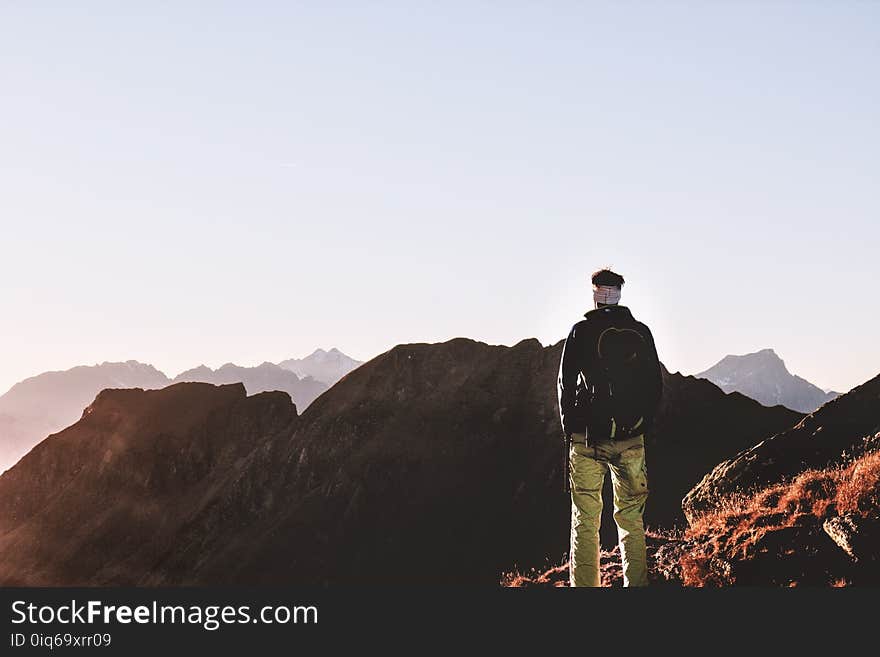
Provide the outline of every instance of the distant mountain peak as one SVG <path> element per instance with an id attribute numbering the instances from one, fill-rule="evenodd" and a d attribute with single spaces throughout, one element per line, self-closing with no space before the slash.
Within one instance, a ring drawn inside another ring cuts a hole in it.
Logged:
<path id="1" fill-rule="evenodd" d="M 791 373 L 787 368 L 782 358 L 771 348 L 765 348 L 755 352 L 739 355 L 729 354 L 712 367 L 696 375 L 697 377 L 707 379 L 728 393 L 736 391 L 752 398 L 766 406 L 782 405 L 795 410 L 806 413 L 813 411 L 839 394 L 825 391 L 804 379 Z"/>
<path id="2" fill-rule="evenodd" d="M 776 352 L 773 348 L 764 348 L 757 351 L 744 354 L 727 354 L 723 360 L 730 359 L 745 359 L 761 361 L 782 361 L 781 357 Z"/>
<path id="3" fill-rule="evenodd" d="M 196 367 L 186 371 L 191 374 L 202 373 L 208 374 L 213 373 L 213 370 L 205 364 L 201 364 Z"/>
<path id="4" fill-rule="evenodd" d="M 303 358 L 292 358 L 279 362 L 278 366 L 296 373 L 299 377 L 311 377 L 330 386 L 363 363 L 348 356 L 334 346 L 328 350 L 317 348 L 309 355 Z"/>

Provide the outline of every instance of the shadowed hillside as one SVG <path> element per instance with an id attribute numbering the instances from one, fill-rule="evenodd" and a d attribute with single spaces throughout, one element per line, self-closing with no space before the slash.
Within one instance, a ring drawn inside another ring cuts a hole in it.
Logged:
<path id="1" fill-rule="evenodd" d="M 159 390 L 104 390 L 75 425 L 43 441 L 0 479 L 0 580 L 4 585 L 109 584 L 135 584 L 157 568 L 163 556 L 181 548 L 188 521 L 200 515 L 216 496 L 227 476 L 241 467 L 241 459 L 260 447 L 260 442 L 281 432 L 288 434 L 297 414 L 286 393 L 265 393 L 247 398 L 242 384 L 217 387 L 192 383 L 175 385 Z M 235 531 L 235 523 L 217 529 L 223 532 Z"/>

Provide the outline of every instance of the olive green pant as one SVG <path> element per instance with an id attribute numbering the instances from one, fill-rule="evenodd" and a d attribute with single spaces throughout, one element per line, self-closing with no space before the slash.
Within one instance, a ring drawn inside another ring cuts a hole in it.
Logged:
<path id="1" fill-rule="evenodd" d="M 585 434 L 573 434 L 570 457 L 572 512 L 570 558 L 570 586 L 587 587 L 600 586 L 600 554 L 599 531 L 603 507 L 602 490 L 606 472 L 610 470 L 613 486 L 614 518 L 617 525 L 623 571 L 624 586 L 647 586 L 647 563 L 643 515 L 648 494 L 648 487 L 643 435 L 623 440 L 602 442 L 594 446 L 585 446 Z"/>

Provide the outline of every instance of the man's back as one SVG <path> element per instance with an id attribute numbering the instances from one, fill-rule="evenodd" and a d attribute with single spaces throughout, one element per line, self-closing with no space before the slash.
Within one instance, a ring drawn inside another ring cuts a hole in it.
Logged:
<path id="1" fill-rule="evenodd" d="M 644 416 L 645 427 L 651 423 L 662 393 L 662 375 L 651 331 L 646 325 L 636 320 L 628 308 L 617 305 L 607 305 L 587 312 L 584 319 L 574 325 L 565 344 L 559 372 L 558 391 L 561 420 L 565 434 L 584 433 L 589 425 L 593 428 L 593 438 L 599 439 L 611 437 L 610 430 L 603 427 L 609 408 L 595 408 L 599 405 L 608 406 L 608 400 L 601 394 L 609 385 L 609 379 L 615 379 L 614 372 L 608 372 L 618 361 L 625 361 L 635 354 L 640 366 L 637 372 L 623 369 L 623 376 L 616 376 L 618 386 L 628 378 L 637 378 L 639 406 L 638 414 Z M 626 414 L 627 409 L 618 404 L 617 415 Z"/>
<path id="2" fill-rule="evenodd" d="M 652 335 L 648 327 L 634 319 L 628 308 L 618 305 L 624 280 L 619 274 L 604 268 L 592 275 L 594 309 L 572 328 L 565 344 L 559 370 L 558 389 L 561 422 L 566 438 L 567 480 L 570 484 L 572 516 L 571 530 L 570 579 L 572 586 L 596 586 L 600 584 L 599 534 L 602 506 L 602 487 L 607 472 L 611 475 L 614 494 L 614 518 L 618 528 L 625 586 L 643 586 L 648 583 L 643 514 L 649 491 L 645 455 L 645 435 L 650 429 L 662 393 L 662 375 Z"/>

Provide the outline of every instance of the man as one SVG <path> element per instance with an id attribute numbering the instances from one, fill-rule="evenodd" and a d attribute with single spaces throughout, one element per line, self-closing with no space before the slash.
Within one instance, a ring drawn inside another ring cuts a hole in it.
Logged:
<path id="1" fill-rule="evenodd" d="M 606 472 L 611 474 L 614 497 L 614 517 L 618 530 L 625 586 L 646 586 L 648 582 L 643 514 L 648 494 L 647 470 L 645 464 L 645 434 L 649 432 L 662 394 L 662 375 L 652 335 L 648 327 L 634 319 L 629 309 L 619 304 L 624 277 L 608 269 L 603 269 L 592 274 L 594 309 L 585 314 L 585 319 L 575 324 L 565 342 L 558 378 L 558 396 L 561 420 L 569 451 L 569 471 L 572 506 L 570 561 L 570 585 L 575 586 L 599 586 L 599 532 L 602 510 L 602 490 Z"/>

